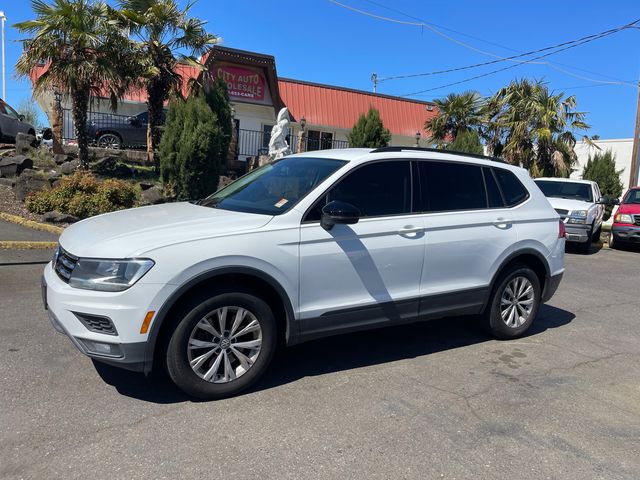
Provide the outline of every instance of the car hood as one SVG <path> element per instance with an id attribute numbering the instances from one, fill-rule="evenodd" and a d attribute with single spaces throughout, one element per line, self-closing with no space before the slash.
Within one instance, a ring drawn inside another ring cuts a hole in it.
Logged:
<path id="1" fill-rule="evenodd" d="M 236 212 L 200 206 L 185 202 L 180 202 L 118 211 L 86 219 L 67 228 L 60 237 L 60 245 L 71 254 L 80 257 L 109 258 L 123 258 L 141 256 L 154 249 L 181 242 L 230 234 L 259 228 L 267 224 L 273 216 Z"/>
<path id="2" fill-rule="evenodd" d="M 575 210 L 588 210 L 592 207 L 593 203 L 572 199 L 568 199 L 552 197 L 547 197 L 547 199 L 554 209 L 562 209 L 570 211 Z"/>
<path id="3" fill-rule="evenodd" d="M 634 214 L 640 214 L 640 204 L 621 204 L 618 208 L 617 213 Z"/>

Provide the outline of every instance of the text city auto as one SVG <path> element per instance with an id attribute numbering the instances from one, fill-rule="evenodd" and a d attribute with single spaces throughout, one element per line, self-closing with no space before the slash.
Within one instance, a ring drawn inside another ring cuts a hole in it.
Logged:
<path id="1" fill-rule="evenodd" d="M 218 77 L 223 79 L 226 84 L 228 89 L 231 94 L 237 93 L 238 96 L 247 96 L 246 93 L 256 97 L 262 97 L 263 93 L 263 86 L 261 83 L 259 74 L 245 75 L 239 75 L 222 69 L 218 69 Z"/>

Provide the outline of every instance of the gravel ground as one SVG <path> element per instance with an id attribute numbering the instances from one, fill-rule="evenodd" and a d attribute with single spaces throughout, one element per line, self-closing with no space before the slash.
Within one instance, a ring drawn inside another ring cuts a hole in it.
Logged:
<path id="1" fill-rule="evenodd" d="M 13 191 L 10 187 L 4 185 L 0 185 L 0 212 L 2 212 L 40 222 L 43 220 L 41 215 L 29 212 L 23 202 L 18 201 Z"/>

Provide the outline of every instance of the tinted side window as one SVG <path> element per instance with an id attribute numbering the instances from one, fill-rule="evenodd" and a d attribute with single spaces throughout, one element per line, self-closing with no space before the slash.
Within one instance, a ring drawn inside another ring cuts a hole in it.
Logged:
<path id="1" fill-rule="evenodd" d="M 485 181 L 486 188 L 488 200 L 488 204 L 489 208 L 497 208 L 504 207 L 504 202 L 501 193 L 491 169 L 489 168 L 483 167 L 483 173 Z"/>
<path id="2" fill-rule="evenodd" d="M 421 211 L 431 212 L 461 210 L 483 209 L 487 207 L 487 201 L 481 167 L 477 166 L 450 162 L 420 162 L 419 166 L 422 194 Z"/>
<path id="3" fill-rule="evenodd" d="M 330 190 L 328 194 L 318 201 L 305 217 L 304 221 L 316 221 L 320 219 L 322 207 L 328 202 L 337 200 L 346 202 L 356 206 L 364 217 L 396 215 L 411 212 L 411 178 L 409 161 L 376 162 L 362 167 L 349 174 Z"/>
<path id="4" fill-rule="evenodd" d="M 514 174 L 504 169 L 498 168 L 493 169 L 504 197 L 507 206 L 513 206 L 523 201 L 528 197 L 528 193 L 524 186 L 520 182 Z"/>

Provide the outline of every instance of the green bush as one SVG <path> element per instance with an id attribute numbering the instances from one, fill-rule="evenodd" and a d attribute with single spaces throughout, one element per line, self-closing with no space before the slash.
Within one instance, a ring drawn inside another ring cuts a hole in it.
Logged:
<path id="1" fill-rule="evenodd" d="M 370 108 L 366 116 L 362 113 L 351 131 L 347 136 L 350 147 L 378 148 L 387 146 L 392 138 L 389 130 L 385 128 L 382 121 L 378 109 Z"/>
<path id="2" fill-rule="evenodd" d="M 166 195 L 181 200 L 200 199 L 212 193 L 217 189 L 219 175 L 224 167 L 228 153 L 231 136 L 231 114 L 226 87 L 223 83 L 216 81 L 205 94 L 192 94 L 187 100 L 173 99 L 170 104 L 164 133 L 160 145 L 160 157 L 161 177 Z"/>
<path id="3" fill-rule="evenodd" d="M 619 176 L 623 173 L 623 169 L 616 171 L 615 156 L 610 149 L 603 152 L 597 152 L 592 156 L 590 155 L 583 171 L 582 179 L 595 181 L 598 185 L 602 194 L 614 198 L 618 198 L 622 195 L 623 185 Z M 613 207 L 608 205 L 605 210 L 605 215 L 604 220 L 609 220 Z"/>
<path id="4" fill-rule="evenodd" d="M 85 218 L 104 213 L 133 207 L 138 195 L 138 188 L 133 184 L 122 180 L 110 179 L 101 182 L 94 177 L 90 173 L 78 171 L 74 175 L 63 177 L 56 188 L 32 193 L 26 198 L 26 206 L 29 211 L 40 214 L 55 210 L 81 218 Z"/>
<path id="5" fill-rule="evenodd" d="M 472 130 L 464 130 L 459 132 L 453 141 L 446 145 L 445 149 L 448 150 L 473 154 L 480 155 L 484 155 L 484 150 L 477 132 Z"/>

